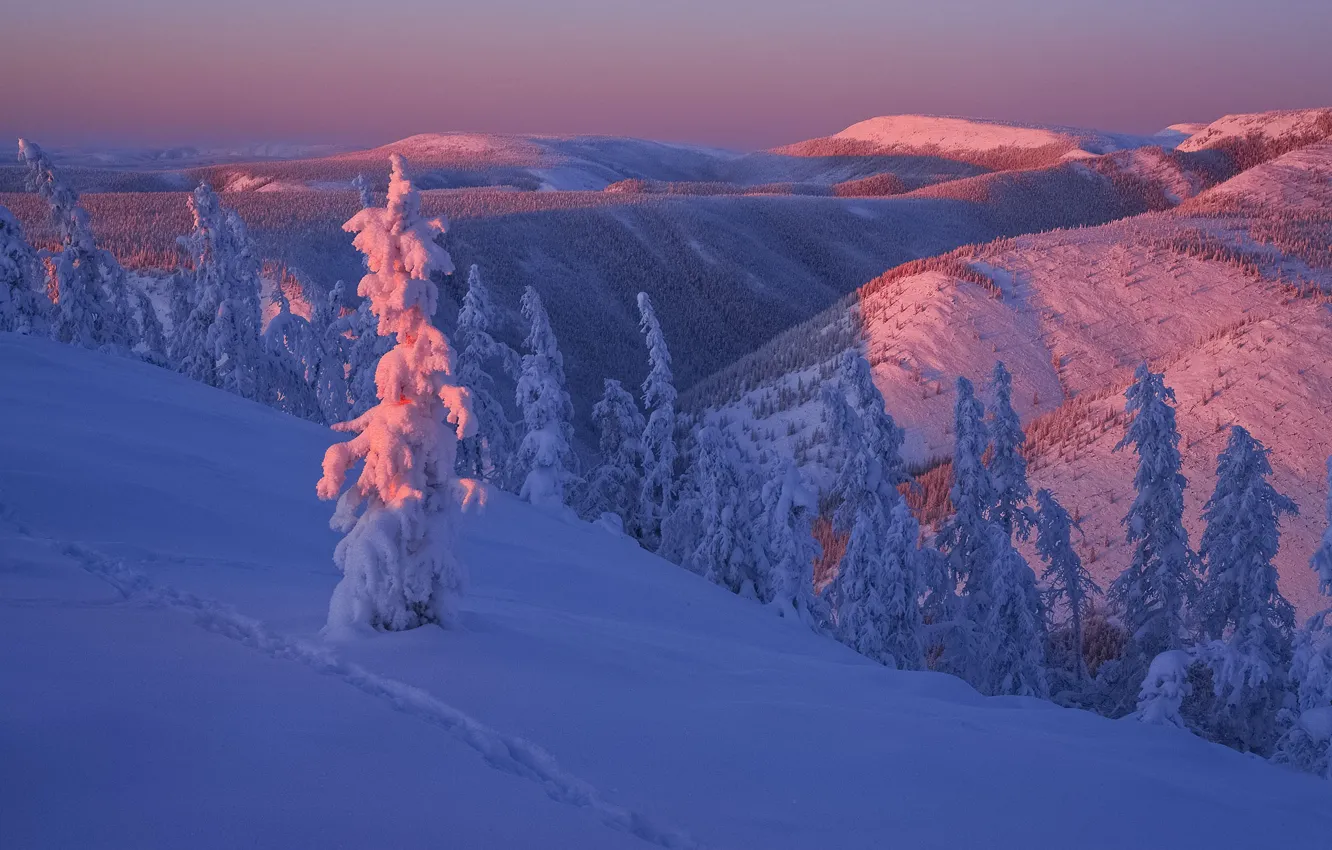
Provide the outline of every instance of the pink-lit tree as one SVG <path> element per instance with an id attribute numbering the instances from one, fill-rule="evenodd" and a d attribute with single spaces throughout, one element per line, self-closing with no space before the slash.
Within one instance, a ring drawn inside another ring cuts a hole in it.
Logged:
<path id="1" fill-rule="evenodd" d="M 434 240 L 446 228 L 443 219 L 426 220 L 420 213 L 420 196 L 404 175 L 402 158 L 394 154 L 386 208 L 364 208 L 343 226 L 356 234 L 353 245 L 365 255 L 369 272 L 361 280 L 358 292 L 368 300 L 381 336 L 396 335 L 397 344 L 380 359 L 375 373 L 378 404 L 351 421 L 333 427 L 357 436 L 327 449 L 317 490 L 320 499 L 339 499 L 331 526 L 347 534 L 335 549 L 335 560 L 344 575 L 330 602 L 329 631 L 363 627 L 402 631 L 429 623 L 448 624 L 454 616 L 465 575 L 454 554 L 452 531 L 458 505 L 454 467 L 457 440 L 475 432 L 468 393 L 455 379 L 452 352 L 444 335 L 431 324 L 439 294 L 430 272 L 453 272 L 450 254 Z M 348 471 L 358 462 L 364 461 L 358 480 L 340 495 Z"/>

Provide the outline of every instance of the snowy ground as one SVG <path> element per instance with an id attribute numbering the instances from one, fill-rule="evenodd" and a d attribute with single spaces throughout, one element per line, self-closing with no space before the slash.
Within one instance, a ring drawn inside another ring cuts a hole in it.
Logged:
<path id="1" fill-rule="evenodd" d="M 460 631 L 426 629 L 331 646 L 317 636 L 335 576 L 327 506 L 313 497 L 319 459 L 332 433 L 149 367 L 32 339 L 0 336 L 0 504 L 0 785 L 0 845 L 7 847 L 372 848 L 608 847 L 1079 848 L 1318 846 L 1332 829 L 1325 784 L 1176 732 L 1113 721 L 1025 699 L 985 699 L 950 676 L 889 672 L 592 526 L 552 519 L 497 493 L 467 516 L 461 547 L 474 579 Z"/>

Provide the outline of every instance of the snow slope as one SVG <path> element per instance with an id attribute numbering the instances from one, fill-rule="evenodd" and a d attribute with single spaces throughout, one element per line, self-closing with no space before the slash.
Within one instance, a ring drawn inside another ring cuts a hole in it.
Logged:
<path id="1" fill-rule="evenodd" d="M 1053 163 L 1063 158 L 1079 158 L 1147 146 L 1173 147 L 1170 138 L 1161 136 L 1140 136 L 1058 126 L 1010 122 L 973 118 L 906 114 L 875 117 L 852 125 L 833 135 L 789 145 L 776 150 L 790 155 L 915 153 L 939 156 L 994 168 L 1031 167 Z"/>
<path id="2" fill-rule="evenodd" d="M 1200 511 L 1214 484 L 1216 455 L 1224 445 L 1227 425 L 1241 425 L 1272 449 L 1276 486 L 1300 504 L 1301 515 L 1286 522 L 1277 562 L 1283 592 L 1305 616 L 1322 604 L 1308 560 L 1322 530 L 1326 459 L 1332 452 L 1332 432 L 1326 400 L 1332 393 L 1332 367 L 1323 353 L 1332 343 L 1332 316 L 1325 293 L 1332 292 L 1332 227 L 1325 203 L 1332 146 L 1322 142 L 1288 153 L 1202 193 L 1173 211 L 1151 213 L 1100 226 L 1007 238 L 890 270 L 823 314 L 785 333 L 737 363 L 698 384 L 683 403 L 727 420 L 757 443 L 779 443 L 818 471 L 826 459 L 815 392 L 836 354 L 853 346 L 867 355 L 890 412 L 907 431 L 906 455 L 922 464 L 952 451 L 953 382 L 959 374 L 981 383 L 1000 358 L 1015 376 L 1014 404 L 1032 435 L 1033 486 L 1047 486 L 1083 519 L 1082 555 L 1102 585 L 1121 571 L 1129 555 L 1121 522 L 1132 493 L 1132 456 L 1111 451 L 1124 431 L 1122 392 L 1133 367 L 1146 358 L 1177 391 L 1188 490 L 1188 526 L 1195 543 L 1201 531 Z"/>
<path id="3" fill-rule="evenodd" d="M 1302 109 L 1228 115 L 1195 132 L 1178 146 L 1181 151 L 1193 151 L 1211 148 L 1223 147 L 1226 143 L 1240 141 L 1252 137 L 1267 143 L 1278 144 L 1285 141 L 1332 135 L 1332 108 Z"/>
<path id="4" fill-rule="evenodd" d="M 427 629 L 330 646 L 318 637 L 334 576 L 327 506 L 313 499 L 318 460 L 333 434 L 147 366 L 37 340 L 0 335 L 0 459 L 0 641 L 0 776 L 0 845 L 28 848 L 634 847 L 1042 848 L 1138 848 L 1144 840 L 1181 849 L 1317 845 L 1332 827 L 1323 784 L 1177 732 L 1102 718 L 1025 699 L 985 699 L 950 677 L 887 671 L 594 527 L 538 514 L 499 493 L 469 510 L 460 547 L 473 576 L 460 631 Z"/>

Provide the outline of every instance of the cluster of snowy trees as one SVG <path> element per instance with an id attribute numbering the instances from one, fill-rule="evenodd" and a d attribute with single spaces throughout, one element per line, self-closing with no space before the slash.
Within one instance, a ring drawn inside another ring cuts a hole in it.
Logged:
<path id="1" fill-rule="evenodd" d="M 261 263 L 242 220 L 204 183 L 187 199 L 193 220 L 192 232 L 178 240 L 179 267 L 168 278 L 152 280 L 130 276 L 109 252 L 97 246 L 87 212 L 80 206 L 78 195 L 60 177 L 49 156 L 38 145 L 22 139 L 19 151 L 37 194 L 47 203 L 60 246 L 55 250 L 38 252 L 30 246 L 12 214 L 0 207 L 0 329 L 43 335 L 64 343 L 142 359 L 172 369 L 191 378 L 313 421 L 335 423 L 374 404 L 374 365 L 387 348 L 376 333 L 367 302 L 355 310 L 346 309 L 340 284 L 323 298 L 308 290 L 313 302 L 309 318 L 294 313 L 279 283 L 272 284 L 270 300 L 275 313 L 266 325 L 263 321 Z"/>

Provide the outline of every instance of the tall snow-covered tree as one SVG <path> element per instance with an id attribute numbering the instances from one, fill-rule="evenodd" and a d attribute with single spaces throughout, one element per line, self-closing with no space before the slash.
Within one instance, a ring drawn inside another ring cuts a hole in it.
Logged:
<path id="1" fill-rule="evenodd" d="M 330 423 L 346 420 L 350 412 L 350 402 L 347 381 L 347 353 L 348 341 L 341 331 L 341 307 L 345 286 L 339 280 L 326 296 L 316 299 L 310 323 L 314 348 L 313 378 L 316 399 L 323 422 Z"/>
<path id="2" fill-rule="evenodd" d="M 822 550 L 812 531 L 813 518 L 818 514 L 817 495 L 803 480 L 793 459 L 785 458 L 773 464 L 775 471 L 764 485 L 761 502 L 765 509 L 763 524 L 766 538 L 768 577 L 764 587 L 760 589 L 760 597 L 782 617 L 798 620 L 815 629 L 822 629 L 828 615 L 821 600 L 814 592 L 813 567 Z"/>
<path id="3" fill-rule="evenodd" d="M 1332 780 L 1332 697 L 1332 608 L 1325 608 L 1308 619 L 1304 627 L 1294 634 L 1292 657 L 1288 672 L 1289 694 L 1277 717 L 1278 727 L 1282 733 L 1274 748 L 1272 760 Z M 1328 462 L 1329 495 L 1326 504 L 1326 523 L 1320 544 L 1311 559 L 1310 565 L 1320 581 L 1320 592 L 1325 598 L 1332 595 L 1332 457 Z"/>
<path id="4" fill-rule="evenodd" d="M 1074 675 L 1079 679 L 1086 678 L 1087 672 L 1083 651 L 1083 624 L 1093 599 L 1101 590 L 1084 566 L 1071 541 L 1072 518 L 1047 488 L 1036 493 L 1038 508 L 1035 521 L 1037 535 L 1036 550 L 1047 565 L 1041 577 L 1046 587 L 1047 605 L 1051 612 L 1061 608 L 1067 616 L 1067 621 Z"/>
<path id="5" fill-rule="evenodd" d="M 1327 460 L 1327 477 L 1329 493 L 1325 506 L 1325 527 L 1318 546 L 1311 560 L 1311 567 L 1318 577 L 1320 594 L 1332 596 L 1332 456 Z"/>
<path id="6" fill-rule="evenodd" d="M 1145 363 L 1138 366 L 1133 382 L 1126 391 L 1127 411 L 1135 416 L 1117 450 L 1132 446 L 1139 457 L 1133 483 L 1137 493 L 1124 521 L 1133 551 L 1129 566 L 1110 584 L 1109 595 L 1119 608 L 1129 635 L 1129 660 L 1142 667 L 1163 650 L 1183 648 L 1185 640 L 1185 608 L 1196 589 L 1195 554 L 1191 551 L 1183 521 L 1185 477 L 1180 472 L 1181 465 L 1172 390 L 1164 385 L 1164 374 L 1151 372 Z"/>
<path id="7" fill-rule="evenodd" d="M 47 262 L 47 289 L 55 303 L 51 319 L 51 336 L 59 341 L 90 348 L 127 352 L 139 341 L 139 329 L 134 326 L 129 289 L 123 269 L 110 253 L 96 246 L 88 214 L 79 204 L 78 194 L 59 178 L 49 157 L 37 144 L 20 139 L 19 158 L 25 162 L 37 193 L 49 206 L 51 219 L 62 247 Z"/>
<path id="8" fill-rule="evenodd" d="M 762 508 L 756 501 L 762 489 L 757 471 L 730 434 L 717 426 L 707 425 L 698 430 L 693 479 L 698 489 L 698 529 L 685 565 L 712 581 L 742 596 L 759 599 L 759 590 L 768 580 L 769 571 L 760 531 Z"/>
<path id="9" fill-rule="evenodd" d="M 41 288 L 41 266 L 37 253 L 25 239 L 21 226 L 8 209 L 0 205 L 0 330 L 28 333 L 45 333 L 51 305 Z"/>
<path id="10" fill-rule="evenodd" d="M 315 361 L 317 347 L 312 326 L 305 318 L 291 311 L 289 300 L 280 285 L 275 285 L 270 294 L 271 302 L 278 308 L 261 336 L 262 355 L 254 358 L 256 365 L 255 383 L 262 391 L 259 400 L 288 414 L 313 421 L 324 421 L 317 396 L 312 365 Z"/>
<path id="11" fill-rule="evenodd" d="M 383 358 L 377 371 L 379 404 L 357 418 L 333 427 L 357 436 L 328 448 L 317 490 L 322 499 L 339 498 L 332 526 L 346 533 L 333 557 L 344 575 L 330 600 L 329 631 L 357 628 L 403 630 L 427 624 L 452 622 L 465 577 L 452 548 L 457 496 L 454 472 L 456 441 L 474 431 L 467 391 L 457 383 L 447 338 L 430 322 L 439 300 L 431 272 L 452 273 L 451 257 L 433 238 L 446 228 L 442 219 L 426 220 L 420 213 L 420 196 L 405 176 L 402 158 L 393 154 L 387 207 L 363 209 L 344 225 L 369 265 L 357 291 L 368 300 L 383 335 L 396 334 L 397 343 Z M 359 479 L 342 493 L 348 470 L 363 461 Z"/>
<path id="12" fill-rule="evenodd" d="M 1027 479 L 1027 463 L 1022 454 L 1026 439 L 1018 416 L 1012 405 L 1012 378 L 1002 361 L 995 364 L 991 380 L 990 460 L 988 466 L 994 494 L 994 503 L 990 512 L 991 518 L 1011 537 L 1016 534 L 1019 539 L 1026 539 L 1031 526 L 1030 509 L 1025 505 L 1032 494 Z"/>
<path id="13" fill-rule="evenodd" d="M 194 298 L 188 318 L 173 329 L 170 358 L 178 370 L 193 378 L 250 399 L 261 400 L 268 394 L 260 382 L 266 366 L 261 341 L 259 264 L 256 251 L 238 215 L 222 207 L 220 199 L 207 183 L 201 183 L 187 200 L 195 223 L 191 234 L 178 240 L 187 260 L 180 274 Z"/>
<path id="14" fill-rule="evenodd" d="M 164 329 L 153 302 L 145 292 L 137 288 L 132 290 L 137 312 L 136 323 L 140 330 L 140 346 L 145 360 L 164 367 L 167 363 L 167 344 Z"/>
<path id="15" fill-rule="evenodd" d="M 606 513 L 617 514 L 626 530 L 636 527 L 638 501 L 641 488 L 641 436 L 645 426 L 644 418 L 633 397 L 616 379 L 605 379 L 603 396 L 593 408 L 592 417 L 597 429 L 600 454 L 600 463 L 586 481 L 580 502 L 580 514 L 588 519 L 595 519 Z"/>
<path id="16" fill-rule="evenodd" d="M 895 486 L 903 477 L 899 450 L 904 436 L 885 410 L 883 401 L 870 376 L 868 365 L 857 353 L 847 351 L 839 366 L 839 385 L 826 385 L 822 395 L 831 443 L 839 449 L 844 460 L 832 492 L 838 503 L 834 518 L 837 529 L 848 536 L 845 552 L 839 563 L 837 575 L 827 593 L 830 600 L 838 638 L 862 654 L 899 669 L 920 669 L 924 663 L 923 631 L 920 606 L 921 578 L 917 549 L 918 525 Z"/>
<path id="17" fill-rule="evenodd" d="M 1048 696 L 1048 683 L 1045 668 L 1045 648 L 1047 641 L 1045 619 L 1032 570 L 998 523 L 990 523 L 990 533 L 994 539 L 990 549 L 996 554 L 984 573 L 987 583 L 983 617 L 977 628 L 978 640 L 972 681 L 984 692 L 996 695 Z"/>
<path id="18" fill-rule="evenodd" d="M 662 521 L 671 511 L 677 453 L 674 434 L 676 425 L 676 395 L 671 368 L 671 358 L 664 335 L 652 304 L 646 293 L 641 292 L 636 296 L 641 318 L 640 328 L 645 336 L 648 353 L 649 372 L 642 386 L 644 405 L 649 414 L 641 443 L 643 455 L 643 473 L 638 513 L 640 541 L 651 550 L 660 546 Z"/>
<path id="19" fill-rule="evenodd" d="M 494 378 L 487 366 L 502 361 L 513 354 L 509 348 L 492 337 L 490 329 L 496 318 L 493 303 L 476 264 L 469 269 L 467 290 L 462 302 L 454 335 L 458 351 L 459 378 L 470 391 L 478 425 L 477 433 L 459 444 L 459 471 L 465 476 L 495 481 L 512 459 L 514 437 L 512 424 L 499 398 Z"/>
<path id="20" fill-rule="evenodd" d="M 1194 611 L 1200 630 L 1209 642 L 1202 656 L 1212 671 L 1214 690 L 1222 717 L 1214 719 L 1246 749 L 1266 750 L 1274 731 L 1274 720 L 1285 686 L 1285 671 L 1290 659 L 1294 619 L 1294 608 L 1281 594 L 1273 561 L 1279 547 L 1279 523 L 1282 516 L 1298 513 L 1296 503 L 1276 491 L 1267 479 L 1272 473 L 1267 449 L 1243 428 L 1235 425 L 1218 460 L 1217 486 L 1202 512 L 1206 525 L 1199 547 L 1203 578 Z"/>
<path id="21" fill-rule="evenodd" d="M 990 439 L 985 425 L 983 406 L 975 396 L 973 385 L 964 377 L 958 377 L 956 385 L 957 399 L 955 403 L 953 474 L 950 497 L 955 512 L 942 525 L 938 538 L 946 553 L 953 582 L 962 586 L 971 619 L 979 623 L 984 614 L 984 592 L 989 582 L 984 573 L 995 557 L 988 516 L 991 507 L 996 502 L 990 474 L 982 460 Z"/>
<path id="22" fill-rule="evenodd" d="M 522 412 L 525 434 L 517 450 L 516 463 L 524 475 L 519 496 L 535 505 L 554 508 L 566 505 L 568 486 L 575 477 L 569 466 L 573 461 L 572 442 L 572 405 L 567 391 L 562 357 L 546 311 L 535 289 L 528 286 L 520 304 L 530 326 L 517 387 L 517 405 Z"/>

